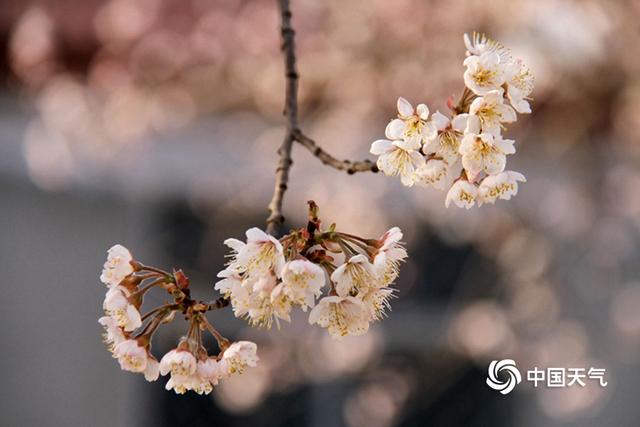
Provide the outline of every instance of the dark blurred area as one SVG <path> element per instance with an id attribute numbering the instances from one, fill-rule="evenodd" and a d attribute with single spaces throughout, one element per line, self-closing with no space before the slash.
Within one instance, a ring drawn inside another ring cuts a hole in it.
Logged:
<path id="1" fill-rule="evenodd" d="M 120 370 L 102 344 L 98 322 L 104 290 L 97 277 L 109 246 L 122 242 L 144 263 L 185 269 L 202 299 L 214 297 L 213 283 L 224 262 L 223 240 L 264 224 L 283 127 L 284 74 L 280 52 L 277 9 L 274 1 L 188 0 L 47 0 L 3 2 L 0 11 L 0 195 L 0 268 L 5 284 L 0 311 L 4 392 L 0 405 L 0 424 L 10 426 L 314 426 L 382 427 L 403 426 L 635 426 L 640 416 L 634 383 L 640 376 L 640 234 L 640 26 L 639 1 L 504 0 L 291 1 L 297 34 L 302 127 L 337 158 L 366 159 L 371 141 L 382 136 L 399 95 L 444 111 L 447 97 L 462 91 L 463 32 L 482 31 L 503 43 L 530 66 L 536 78 L 532 116 L 522 116 L 506 135 L 516 140 L 517 153 L 508 162 L 528 179 L 514 200 L 472 210 L 444 209 L 444 193 L 424 188 L 403 188 L 397 180 L 367 173 L 352 176 L 324 167 L 301 147 L 293 147 L 295 161 L 284 207 L 289 227 L 298 227 L 305 221 L 305 201 L 314 198 L 326 223 L 356 234 L 377 236 L 395 224 L 403 229 L 410 257 L 402 269 L 392 313 L 365 336 L 335 341 L 299 313 L 279 330 L 253 330 L 227 310 L 212 313 L 210 319 L 227 337 L 253 339 L 259 345 L 260 366 L 221 384 L 210 396 L 177 396 L 164 390 L 164 378 L 153 384 Z M 484 384 L 490 360 L 514 358 L 519 366 L 606 367 L 609 387 L 534 388 L 525 382 L 505 397 Z M 156 354 L 170 349 L 185 330 L 175 321 L 153 345 Z"/>

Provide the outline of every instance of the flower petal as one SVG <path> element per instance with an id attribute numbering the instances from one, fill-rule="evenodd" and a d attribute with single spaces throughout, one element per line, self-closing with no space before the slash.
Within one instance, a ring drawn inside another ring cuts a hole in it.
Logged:
<path id="1" fill-rule="evenodd" d="M 421 119 L 426 121 L 428 119 L 429 115 L 429 109 L 426 104 L 419 104 L 417 107 L 416 111 L 418 115 Z"/>
<path id="2" fill-rule="evenodd" d="M 389 123 L 385 129 L 385 136 L 390 139 L 393 140 L 401 139 L 403 136 L 406 129 L 406 123 L 400 119 L 392 119 Z"/>
<path id="3" fill-rule="evenodd" d="M 248 229 L 245 234 L 246 234 L 247 242 L 264 242 L 269 240 L 269 235 L 262 230 L 256 227 L 255 227 Z"/>
<path id="4" fill-rule="evenodd" d="M 517 120 L 517 116 L 516 113 L 512 107 L 502 104 L 504 105 L 500 105 L 496 106 L 496 108 L 501 117 L 501 121 L 507 123 L 515 122 Z"/>
<path id="5" fill-rule="evenodd" d="M 397 101 L 397 108 L 400 115 L 401 116 L 405 117 L 409 117 L 413 115 L 414 114 L 414 110 L 412 105 L 405 99 L 403 97 L 399 97 Z"/>
<path id="6" fill-rule="evenodd" d="M 432 116 L 432 121 L 434 124 L 437 130 L 442 130 L 448 126 L 450 122 L 449 118 L 443 114 L 438 111 L 436 111 Z"/>
<path id="7" fill-rule="evenodd" d="M 385 139 L 381 139 L 373 142 L 370 149 L 370 153 L 376 155 L 381 155 L 388 152 L 393 150 L 393 143 L 390 141 Z"/>

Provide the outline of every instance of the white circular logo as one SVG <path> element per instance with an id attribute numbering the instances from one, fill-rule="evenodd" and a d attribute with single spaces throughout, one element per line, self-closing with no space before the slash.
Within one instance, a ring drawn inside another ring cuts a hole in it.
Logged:
<path id="1" fill-rule="evenodd" d="M 493 360 L 490 364 L 488 370 L 488 377 L 486 380 L 487 385 L 493 389 L 498 391 L 504 395 L 510 393 L 516 385 L 520 383 L 522 379 L 519 371 L 516 367 L 515 361 L 511 359 L 505 359 L 501 360 Z M 503 381 L 498 376 L 500 372 L 505 372 L 508 374 L 508 378 Z"/>

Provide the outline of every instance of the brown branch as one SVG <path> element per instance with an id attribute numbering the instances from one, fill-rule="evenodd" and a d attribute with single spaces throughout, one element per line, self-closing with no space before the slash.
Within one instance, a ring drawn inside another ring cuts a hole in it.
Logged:
<path id="1" fill-rule="evenodd" d="M 296 67 L 294 31 L 291 25 L 291 15 L 289 0 L 277 0 L 281 15 L 281 33 L 282 43 L 281 48 L 284 57 L 286 81 L 285 106 L 283 113 L 286 119 L 287 129 L 284 139 L 278 151 L 280 158 L 276 173 L 276 181 L 273 195 L 269 205 L 270 214 L 267 220 L 267 232 L 272 235 L 276 235 L 278 227 L 284 223 L 284 217 L 282 213 L 282 207 L 283 197 L 287 187 L 290 167 L 292 163 L 291 151 L 294 140 L 293 132 L 297 127 L 297 100 L 298 78 Z"/>
<path id="2" fill-rule="evenodd" d="M 285 107 L 283 113 L 285 117 L 287 128 L 285 136 L 278 151 L 280 158 L 276 172 L 276 178 L 273 196 L 268 206 L 269 215 L 266 221 L 268 234 L 276 235 L 279 227 L 284 223 L 284 217 L 282 213 L 283 198 L 288 186 L 289 172 L 292 162 L 291 153 L 293 142 L 298 142 L 308 150 L 324 164 L 351 174 L 358 172 L 378 172 L 377 166 L 369 160 L 359 161 L 339 160 L 318 146 L 316 142 L 302 133 L 298 126 L 298 74 L 296 68 L 295 41 L 295 32 L 291 23 L 292 14 L 289 0 L 277 0 L 281 18 L 281 35 L 282 41 L 281 48 L 284 58 L 286 85 L 285 94 Z"/>
<path id="3" fill-rule="evenodd" d="M 224 308 L 230 305 L 230 299 L 224 297 L 220 297 L 215 300 L 210 301 L 206 303 L 206 310 L 214 310 Z"/>
<path id="4" fill-rule="evenodd" d="M 312 139 L 307 136 L 299 129 L 294 129 L 293 136 L 295 140 L 308 150 L 324 164 L 338 170 L 345 171 L 349 174 L 353 174 L 359 172 L 378 172 L 378 168 L 375 163 L 367 159 L 362 161 L 339 160 L 324 150 Z"/>

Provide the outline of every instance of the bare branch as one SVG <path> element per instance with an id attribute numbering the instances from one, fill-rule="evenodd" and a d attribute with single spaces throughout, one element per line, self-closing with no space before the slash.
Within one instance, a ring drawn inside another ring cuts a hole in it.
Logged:
<path id="1" fill-rule="evenodd" d="M 338 170 L 345 171 L 349 174 L 353 174 L 359 172 L 378 172 L 378 168 L 375 163 L 367 159 L 362 161 L 340 160 L 336 158 L 317 145 L 315 141 L 307 136 L 300 129 L 294 129 L 293 136 L 295 140 L 308 150 L 324 164 Z"/>
<path id="2" fill-rule="evenodd" d="M 279 149 L 280 159 L 276 172 L 276 181 L 273 195 L 269 205 L 270 214 L 267 220 L 267 230 L 269 234 L 275 235 L 279 226 L 283 225 L 284 219 L 282 212 L 283 197 L 287 187 L 290 167 L 292 164 L 291 151 L 294 140 L 293 132 L 297 127 L 297 99 L 298 77 L 296 69 L 295 44 L 295 32 L 291 25 L 291 13 L 289 0 L 277 0 L 281 15 L 281 34 L 282 42 L 281 49 L 284 56 L 286 84 L 284 115 L 286 119 L 287 129 L 283 142 Z"/>
<path id="3" fill-rule="evenodd" d="M 339 160 L 324 150 L 312 139 L 304 135 L 298 127 L 298 74 L 296 68 L 295 39 L 295 32 L 291 23 L 292 14 L 289 0 L 277 0 L 281 18 L 281 33 L 282 43 L 281 48 L 284 58 L 286 85 L 284 114 L 287 127 L 286 134 L 278 151 L 280 158 L 276 172 L 276 178 L 273 196 L 268 206 L 269 210 L 269 215 L 266 222 L 267 226 L 267 232 L 272 235 L 276 235 L 280 226 L 284 223 L 284 217 L 282 213 L 283 198 L 288 186 L 289 172 L 292 162 L 291 153 L 293 142 L 297 142 L 307 149 L 324 164 L 351 174 L 358 172 L 378 172 L 377 166 L 369 160 L 359 161 Z"/>

